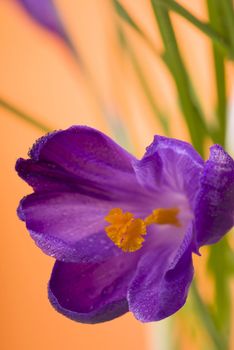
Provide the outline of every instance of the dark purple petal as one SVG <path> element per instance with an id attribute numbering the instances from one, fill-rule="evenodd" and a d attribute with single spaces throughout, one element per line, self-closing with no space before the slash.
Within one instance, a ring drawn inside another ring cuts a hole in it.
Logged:
<path id="1" fill-rule="evenodd" d="M 31 16 L 41 25 L 47 29 L 48 29 L 54 32 L 64 39 L 67 42 L 67 38 L 62 24 L 59 17 L 55 6 L 52 0 L 18 0 L 29 14 Z"/>
<path id="2" fill-rule="evenodd" d="M 195 227 L 197 238 L 198 246 L 214 243 L 221 239 L 224 234 L 231 229 L 234 223 L 234 160 L 224 151 L 222 147 L 218 145 L 215 145 L 211 147 L 209 160 L 205 164 L 203 175 L 201 179 L 201 187 L 198 193 L 195 212 Z"/>
<path id="3" fill-rule="evenodd" d="M 204 167 L 204 163 L 199 154 L 195 151 L 191 145 L 185 142 L 160 136 L 155 136 L 153 143 L 148 147 L 144 156 L 140 161 L 135 161 L 134 166 L 138 180 L 144 187 L 160 193 L 160 195 L 169 191 L 171 197 L 173 194 L 185 194 L 189 200 L 192 207 L 193 207 L 196 191 L 198 190 L 200 177 Z"/>
<path id="4" fill-rule="evenodd" d="M 92 161 L 101 167 L 100 172 L 103 171 L 103 167 L 110 167 L 114 169 L 119 169 L 127 172 L 132 171 L 131 161 L 135 158 L 113 141 L 107 136 L 101 132 L 92 128 L 85 126 L 73 126 L 66 130 L 56 131 L 41 138 L 36 142 L 30 152 L 31 159 L 49 161 L 62 166 L 66 169 L 77 174 L 77 171 L 84 171 L 84 168 L 88 168 L 93 169 Z M 90 174 L 92 178 L 96 175 L 95 172 Z"/>
<path id="5" fill-rule="evenodd" d="M 110 200 L 111 194 L 110 196 L 111 189 L 107 186 L 101 186 L 98 182 L 94 182 L 89 180 L 84 177 L 82 178 L 68 172 L 62 168 L 58 165 L 52 163 L 40 161 L 36 161 L 31 159 L 26 160 L 21 158 L 16 161 L 16 170 L 19 176 L 31 186 L 35 192 L 50 192 L 59 191 L 63 192 L 65 191 L 74 192 L 87 195 L 91 197 L 101 199 Z"/>
<path id="6" fill-rule="evenodd" d="M 193 247 L 193 232 L 190 226 L 181 245 L 176 250 L 176 245 L 173 244 L 173 236 L 172 241 L 160 246 L 156 250 L 151 250 L 147 253 L 143 255 L 138 264 L 137 269 L 129 288 L 127 297 L 129 304 L 129 310 L 133 312 L 134 316 L 142 322 L 150 322 L 163 319 L 174 313 L 184 305 L 187 295 L 189 287 L 193 277 L 192 253 Z"/>
<path id="7" fill-rule="evenodd" d="M 136 201 L 136 195 L 140 194 L 143 201 L 142 191 L 136 179 L 131 162 L 135 158 L 128 153 L 108 137 L 96 130 L 91 128 L 79 126 L 75 126 L 63 131 L 58 131 L 45 136 L 38 140 L 30 152 L 31 160 L 27 160 L 19 159 L 16 165 L 16 169 L 21 177 L 31 185 L 32 185 L 35 191 L 48 191 L 56 189 L 68 189 L 95 197 L 112 199 L 118 197 L 124 199 L 127 191 L 129 200 Z"/>
<path id="8" fill-rule="evenodd" d="M 19 176 L 29 184 L 33 188 L 35 192 L 61 191 L 75 191 L 82 192 L 81 188 L 87 183 L 82 183 L 79 181 L 77 181 L 77 178 L 68 173 L 58 166 L 52 163 L 35 161 L 31 159 L 26 159 L 18 158 L 16 165 L 16 169 Z"/>
<path id="9" fill-rule="evenodd" d="M 102 263 L 78 264 L 70 263 L 56 262 L 54 267 L 49 285 L 49 298 L 54 307 L 61 313 L 70 318 L 79 322 L 90 323 L 95 323 L 107 321 L 122 315 L 128 311 L 128 305 L 126 296 L 128 285 L 134 271 L 137 260 L 137 254 L 123 254 L 119 257 L 110 259 Z"/>

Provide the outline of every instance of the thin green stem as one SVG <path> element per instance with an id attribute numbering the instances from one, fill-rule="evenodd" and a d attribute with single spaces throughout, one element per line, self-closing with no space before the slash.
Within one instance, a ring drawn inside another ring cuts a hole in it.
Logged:
<path id="1" fill-rule="evenodd" d="M 146 34 L 139 26 L 134 20 L 128 12 L 120 2 L 121 1 L 116 0 L 113 0 L 113 3 L 116 11 L 121 18 L 130 26 L 135 30 L 153 52 L 156 56 L 161 56 L 160 52 L 156 49 L 155 45 L 152 41 Z"/>
<path id="2" fill-rule="evenodd" d="M 202 321 L 204 325 L 204 326 L 209 334 L 215 348 L 215 349 L 220 350 L 228 350 L 228 344 L 227 340 L 222 337 L 221 336 L 217 330 L 217 329 L 209 312 L 201 297 L 194 281 L 192 284 L 191 289 L 192 296 L 195 303 L 197 313 L 199 314 L 201 322 Z"/>
<path id="3" fill-rule="evenodd" d="M 225 63 L 225 59 L 223 53 L 217 45 L 213 42 L 213 51 L 215 74 L 216 81 L 217 99 L 217 114 L 219 126 L 218 135 L 217 133 L 218 140 L 217 138 L 218 143 L 224 146 L 225 139 L 226 125 L 226 109 L 227 104 L 226 89 Z M 224 32 L 222 20 L 222 13 L 221 2 L 216 0 L 207 0 L 207 4 L 210 22 L 214 28 L 218 31 L 222 33 Z"/>
<path id="4" fill-rule="evenodd" d="M 117 0 L 113 0 L 113 4 L 117 13 L 118 13 L 120 17 L 139 33 L 139 34 L 145 38 L 145 35 L 141 28 L 136 23 L 128 12 L 120 2 L 120 1 Z"/>
<path id="5" fill-rule="evenodd" d="M 230 41 L 232 55 L 231 56 L 233 60 L 234 56 L 234 11 L 233 4 L 232 0 L 224 0 L 220 1 L 220 6 L 222 6 L 223 14 L 224 19 L 225 17 L 225 22 L 229 37 L 229 41 Z"/>
<path id="6" fill-rule="evenodd" d="M 228 271 L 229 264 L 229 260 L 227 257 L 230 250 L 228 242 L 226 238 L 224 238 L 220 243 L 210 247 L 209 263 L 208 265 L 214 279 L 215 289 L 215 300 L 214 307 L 215 311 L 213 316 L 215 320 L 218 330 L 228 338 L 230 334 L 231 311 L 230 302 L 231 298 L 229 288 L 229 279 L 230 275 Z M 225 63 L 225 59 L 222 51 L 220 51 L 217 45 L 213 44 L 213 50 L 217 96 L 217 114 L 219 125 L 217 137 L 219 143 L 224 146 L 226 135 L 227 99 L 226 86 Z M 211 24 L 220 32 L 225 35 L 226 27 L 226 22 L 224 14 L 223 4 L 226 0 L 220 2 L 219 0 L 207 0 L 208 11 Z M 218 264 L 217 261 L 217 256 L 219 256 Z"/>
<path id="7" fill-rule="evenodd" d="M 230 335 L 231 325 L 231 298 L 229 281 L 232 272 L 231 268 L 233 252 L 231 250 L 226 236 L 221 241 L 211 247 L 210 248 L 209 257 L 207 266 L 214 280 L 215 290 L 215 295 L 213 307 L 213 315 L 218 332 L 220 333 L 228 339 Z"/>
<path id="8" fill-rule="evenodd" d="M 207 131 L 204 119 L 196 105 L 194 98 L 192 86 L 178 47 L 172 24 L 168 13 L 168 9 L 164 6 L 162 6 L 159 0 L 151 0 L 152 5 L 163 41 L 165 49 L 165 60 L 167 63 L 171 72 L 176 85 L 181 107 L 184 116 L 189 130 L 194 147 L 203 155 L 203 144 L 204 136 Z"/>
<path id="9" fill-rule="evenodd" d="M 143 90 L 150 106 L 154 114 L 156 119 L 158 119 L 161 125 L 163 130 L 166 135 L 169 135 L 169 127 L 167 119 L 163 116 L 163 114 L 158 107 L 153 96 L 149 85 L 147 81 L 140 65 L 134 52 L 129 47 L 129 55 L 131 59 L 134 68 L 140 82 Z"/>
<path id="10" fill-rule="evenodd" d="M 51 131 L 51 128 L 39 121 L 35 118 L 26 113 L 17 107 L 11 104 L 11 103 L 0 97 L 0 107 L 2 107 L 10 112 L 17 117 L 25 121 L 38 129 L 39 129 L 44 132 L 48 132 Z"/>
<path id="11" fill-rule="evenodd" d="M 225 66 L 223 57 L 222 56 L 214 47 L 213 52 L 214 57 L 215 73 L 216 78 L 217 100 L 217 114 L 219 122 L 218 144 L 219 142 L 223 147 L 225 142 L 226 124 L 227 102 L 226 91 L 225 70 Z"/>
<path id="12" fill-rule="evenodd" d="M 156 103 L 147 80 L 142 70 L 141 66 L 133 49 L 129 42 L 128 42 L 126 37 L 124 33 L 120 27 L 118 27 L 118 36 L 120 43 L 122 47 L 127 53 L 128 54 L 132 64 L 143 91 L 145 95 L 153 113 L 155 117 L 160 123 L 165 134 L 169 136 L 169 128 L 167 119 L 160 110 Z"/>
<path id="13" fill-rule="evenodd" d="M 217 31 L 212 28 L 209 24 L 200 20 L 190 12 L 181 5 L 175 1 L 173 0 L 158 0 L 157 2 L 161 5 L 165 6 L 166 7 L 174 12 L 178 14 L 187 20 L 200 30 L 210 38 L 224 53 L 228 53 L 230 50 L 230 48 L 224 37 Z"/>

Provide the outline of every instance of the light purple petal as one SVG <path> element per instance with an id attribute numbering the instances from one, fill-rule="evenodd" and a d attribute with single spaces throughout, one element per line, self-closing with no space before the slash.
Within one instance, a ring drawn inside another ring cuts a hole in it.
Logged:
<path id="1" fill-rule="evenodd" d="M 65 41 L 67 40 L 65 32 L 59 17 L 55 6 L 53 2 L 53 0 L 18 0 L 22 5 L 28 13 L 29 15 L 41 25 L 47 29 L 48 29 L 54 32 L 64 39 Z"/>
<path id="2" fill-rule="evenodd" d="M 55 132 L 39 139 L 30 152 L 31 159 L 25 160 L 21 159 L 17 161 L 16 168 L 18 174 L 34 188 L 35 193 L 23 199 L 20 204 L 18 212 L 20 218 L 25 221 L 31 235 L 37 244 L 44 252 L 61 260 L 77 262 L 90 260 L 95 261 L 115 253 L 119 249 L 107 238 L 104 228 L 107 224 L 105 218 L 111 209 L 118 207 L 126 211 L 133 212 L 137 217 L 149 215 L 154 198 L 150 193 L 141 188 L 136 179 L 131 163 L 134 158 L 105 135 L 93 129 L 86 127 L 73 127 L 67 130 Z M 96 238 L 99 249 L 95 255 L 93 246 L 90 242 Z M 95 238 L 90 237 L 95 234 Z"/>
<path id="3" fill-rule="evenodd" d="M 38 246 L 47 254 L 55 257 L 60 260 L 71 261 L 97 261 L 111 255 L 118 254 L 120 251 L 107 236 L 104 230 L 106 223 L 104 218 L 114 205 L 112 202 L 99 200 L 82 195 L 78 193 L 66 192 L 48 192 L 29 195 L 22 200 L 18 210 L 18 214 L 21 219 L 26 222 L 26 226 Z"/>
<path id="4" fill-rule="evenodd" d="M 193 207 L 196 193 L 199 187 L 199 182 L 204 165 L 203 161 L 199 154 L 195 151 L 191 145 L 185 142 L 160 136 L 155 136 L 153 143 L 148 147 L 144 156 L 140 161 L 134 161 L 134 167 L 138 180 L 143 186 L 156 192 L 162 197 L 167 193 L 171 198 L 177 194 L 185 194 L 190 203 L 191 207 Z"/>
<path id="5" fill-rule="evenodd" d="M 123 254 L 117 258 L 113 258 L 102 263 L 96 264 L 92 263 L 88 264 L 80 264 L 56 262 L 54 267 L 49 285 L 49 298 L 54 307 L 61 313 L 70 318 L 79 322 L 90 323 L 95 323 L 107 321 L 126 313 L 128 310 L 128 304 L 126 298 L 127 287 L 134 271 L 137 260 L 137 254 Z"/>
<path id="6" fill-rule="evenodd" d="M 186 234 L 182 243 L 179 247 L 173 244 L 173 235 L 171 241 L 157 247 L 157 249 L 151 250 L 144 254 L 140 260 L 135 274 L 129 288 L 127 297 L 129 304 L 129 310 L 133 312 L 134 316 L 142 322 L 148 322 L 157 321 L 165 318 L 174 313 L 183 306 L 186 300 L 188 289 L 193 277 L 192 253 L 193 247 L 193 233 L 191 225 Z"/>
<path id="7" fill-rule="evenodd" d="M 231 229 L 234 223 L 234 160 L 224 151 L 222 147 L 218 145 L 211 146 L 210 157 L 206 163 L 201 181 L 201 187 L 198 193 L 195 212 L 195 228 L 198 242 L 198 246 L 214 243 L 221 239 L 224 234 Z"/>

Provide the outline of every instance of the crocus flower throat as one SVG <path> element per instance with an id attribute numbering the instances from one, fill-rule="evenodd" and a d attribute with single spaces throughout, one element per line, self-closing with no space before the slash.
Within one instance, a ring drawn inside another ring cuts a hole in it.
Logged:
<path id="1" fill-rule="evenodd" d="M 105 228 L 105 230 L 109 238 L 120 248 L 125 252 L 133 252 L 141 248 L 144 241 L 144 236 L 147 232 L 146 227 L 153 224 L 166 225 L 173 225 L 179 227 L 180 223 L 177 216 L 179 209 L 175 208 L 164 209 L 164 208 L 155 209 L 151 214 L 144 219 L 138 218 L 134 218 L 133 214 L 129 212 L 124 213 L 121 208 L 113 208 L 104 219 L 111 224 Z"/>

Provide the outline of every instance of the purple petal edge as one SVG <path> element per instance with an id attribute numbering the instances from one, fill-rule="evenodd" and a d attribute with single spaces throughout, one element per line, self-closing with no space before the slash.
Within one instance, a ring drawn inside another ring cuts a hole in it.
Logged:
<path id="1" fill-rule="evenodd" d="M 54 308 L 57 311 L 72 320 L 80 323 L 91 324 L 95 324 L 110 321 L 128 312 L 128 304 L 126 299 L 121 300 L 110 305 L 108 305 L 102 309 L 97 311 L 93 311 L 89 313 L 79 313 L 63 308 L 59 303 L 57 299 L 52 292 L 48 285 L 48 297 L 51 304 Z"/>
<path id="2" fill-rule="evenodd" d="M 205 165 L 196 201 L 195 216 L 195 230 L 197 238 L 197 245 L 201 246 L 205 244 L 212 244 L 217 242 L 233 227 L 234 221 L 234 160 L 226 153 L 222 147 L 218 145 L 215 145 L 210 148 L 210 156 Z"/>
<path id="3" fill-rule="evenodd" d="M 64 130 L 58 130 L 48 133 L 37 140 L 29 152 L 29 156 L 36 161 L 39 160 L 42 150 L 51 139 L 60 135 L 70 135 L 74 134 L 75 136 L 79 137 L 79 134 L 85 134 L 98 137 L 108 144 L 110 148 L 117 147 L 118 147 L 125 156 L 126 159 L 129 163 L 134 157 L 124 149 L 113 141 L 112 139 L 100 131 L 94 128 L 88 126 L 82 125 L 83 126 L 76 125 L 74 125 Z M 126 165 L 126 161 L 125 161 L 123 165 L 125 167 L 130 167 L 130 163 Z"/>
<path id="4" fill-rule="evenodd" d="M 191 224 L 182 242 L 177 251 L 172 247 L 169 249 L 164 247 L 156 252 L 149 252 L 144 255 L 139 262 L 137 269 L 129 288 L 127 297 L 129 304 L 129 310 L 133 313 L 136 318 L 142 322 L 151 322 L 161 320 L 173 314 L 181 308 L 185 304 L 189 288 L 193 278 L 194 270 L 192 260 L 192 254 L 194 243 L 194 236 Z"/>
<path id="5" fill-rule="evenodd" d="M 132 276 L 134 267 L 137 261 L 137 257 L 130 255 L 107 259 L 107 260 L 100 263 L 67 263 L 56 261 L 50 278 L 48 291 L 50 300 L 53 306 L 60 312 L 66 316 L 79 322 L 90 323 L 96 323 L 108 321 L 121 315 L 128 311 L 128 304 L 126 300 L 126 293 L 129 282 Z"/>
<path id="6" fill-rule="evenodd" d="M 50 256 L 55 258 L 60 261 L 71 262 L 80 262 L 87 263 L 91 261 L 94 262 L 99 262 L 111 256 L 116 256 L 120 254 L 121 250 L 115 246 L 115 244 L 109 239 L 104 231 L 99 232 L 95 233 L 90 236 L 82 238 L 75 243 L 70 243 L 63 239 L 44 232 L 42 233 L 29 228 L 27 222 L 24 210 L 22 208 L 23 202 L 30 196 L 26 196 L 21 199 L 20 203 L 17 209 L 17 215 L 22 221 L 26 222 L 26 226 L 31 237 L 34 241 L 37 246 L 46 254 Z"/>
<path id="7" fill-rule="evenodd" d="M 133 164 L 139 183 L 148 189 L 157 191 L 159 187 L 169 188 L 171 191 L 184 193 L 186 195 L 190 202 L 191 207 L 193 208 L 195 194 L 199 186 L 199 182 L 204 166 L 204 162 L 200 155 L 199 155 L 189 143 L 175 139 L 165 137 L 156 135 L 153 141 L 146 149 L 146 151 L 142 159 L 134 161 Z"/>

